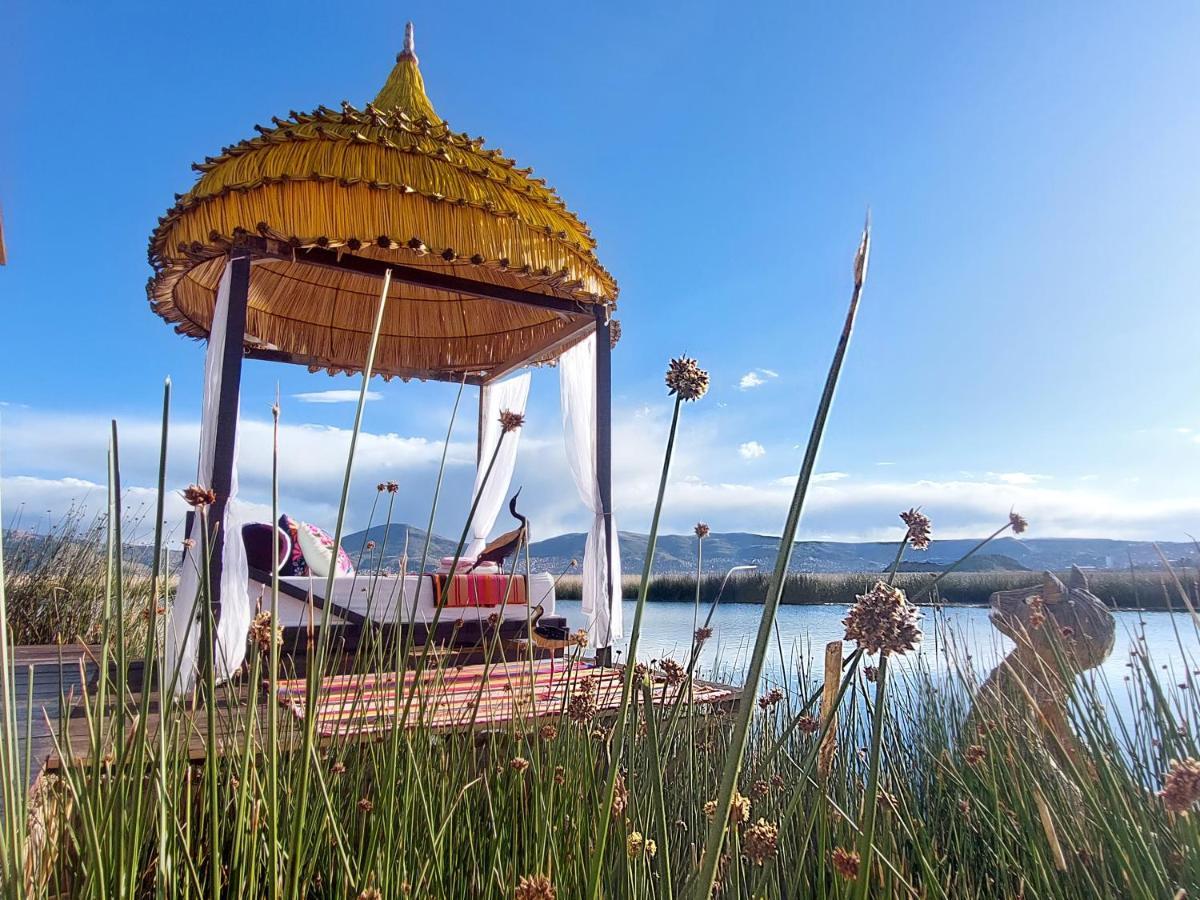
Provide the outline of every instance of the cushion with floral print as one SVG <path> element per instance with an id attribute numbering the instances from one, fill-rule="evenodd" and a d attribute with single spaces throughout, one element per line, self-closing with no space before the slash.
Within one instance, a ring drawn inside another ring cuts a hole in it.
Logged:
<path id="1" fill-rule="evenodd" d="M 310 573 L 318 577 L 324 578 L 330 574 L 331 568 L 336 568 L 336 575 L 354 575 L 354 568 L 348 555 L 340 546 L 335 546 L 333 537 L 319 527 L 302 521 L 298 527 L 299 543 L 303 552 L 304 559 Z"/>

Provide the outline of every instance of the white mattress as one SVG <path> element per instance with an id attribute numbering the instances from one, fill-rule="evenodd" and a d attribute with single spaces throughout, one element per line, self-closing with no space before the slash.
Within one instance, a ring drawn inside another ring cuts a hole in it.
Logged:
<path id="1" fill-rule="evenodd" d="M 336 604 L 381 623 L 431 623 L 436 611 L 431 579 L 427 576 L 388 576 L 357 575 L 337 577 L 334 582 L 333 599 Z M 542 604 L 547 616 L 554 615 L 556 597 L 554 577 L 549 573 L 534 573 L 529 576 L 529 604 L 488 607 L 456 607 L 443 609 L 440 622 L 487 620 L 492 614 L 500 614 L 505 620 L 524 620 L 530 608 Z M 279 599 L 280 625 L 287 627 L 308 625 L 309 604 L 281 593 Z M 319 598 L 325 596 L 326 578 L 306 577 L 280 578 L 281 582 L 297 587 Z M 264 609 L 270 605 L 270 586 L 251 581 L 251 602 L 260 597 Z M 313 618 L 318 625 L 324 615 L 319 607 L 313 607 Z M 330 622 L 338 625 L 343 621 L 331 609 Z"/>

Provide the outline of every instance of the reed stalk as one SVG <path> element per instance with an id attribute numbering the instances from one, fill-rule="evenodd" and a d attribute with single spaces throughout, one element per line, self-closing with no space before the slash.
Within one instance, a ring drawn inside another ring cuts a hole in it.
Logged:
<path id="1" fill-rule="evenodd" d="M 607 774 L 601 799 L 601 812 L 597 824 L 598 829 L 594 839 L 595 847 L 588 870 L 587 896 L 595 900 L 600 894 L 600 873 L 606 848 L 620 762 L 624 746 L 642 621 L 651 578 L 657 535 L 676 437 L 683 398 L 677 395 L 674 403 L 655 506 L 648 538 L 639 595 L 629 639 L 619 708 L 609 744 Z"/>
<path id="2" fill-rule="evenodd" d="M 711 897 L 719 859 L 726 835 L 729 815 L 749 735 L 753 704 L 749 700 L 757 695 L 777 609 L 781 601 L 797 529 L 843 363 L 849 344 L 867 271 L 870 241 L 869 219 L 863 230 L 854 265 L 854 285 L 848 310 L 820 400 L 796 486 L 782 534 L 775 570 L 768 588 L 760 623 L 743 688 L 747 701 L 742 703 L 737 714 L 721 784 L 716 800 L 716 810 L 709 827 L 699 871 L 693 883 L 692 893 L 697 897 Z"/>

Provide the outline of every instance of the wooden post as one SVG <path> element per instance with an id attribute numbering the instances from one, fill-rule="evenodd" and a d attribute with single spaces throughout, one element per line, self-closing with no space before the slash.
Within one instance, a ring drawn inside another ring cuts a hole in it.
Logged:
<path id="1" fill-rule="evenodd" d="M 819 749 L 818 772 L 823 779 L 829 776 L 836 747 L 837 731 L 837 710 L 835 706 L 841 682 L 842 656 L 843 645 L 840 640 L 828 643 L 825 648 L 824 665 L 824 681 L 822 697 L 821 714 L 822 726 L 828 720 L 828 727 Z"/>
<path id="2" fill-rule="evenodd" d="M 236 245 L 230 253 L 231 280 L 223 347 L 221 383 L 218 401 L 211 488 L 216 496 L 209 519 L 213 533 L 210 537 L 211 559 L 210 567 L 211 593 L 214 621 L 220 618 L 220 589 L 225 535 L 220 525 L 223 521 L 232 485 L 242 366 L 251 266 L 250 249 Z M 231 540 L 241 540 L 241 534 L 232 536 Z"/>
<path id="3" fill-rule="evenodd" d="M 614 605 L 621 602 L 620 585 L 614 583 L 612 567 L 611 549 L 614 538 L 612 530 L 611 402 L 611 344 L 608 311 L 604 306 L 594 305 L 596 324 L 596 440 L 595 444 L 597 477 L 602 512 L 604 519 L 604 549 L 607 577 L 604 600 L 608 605 L 610 622 Z M 596 651 L 597 665 L 612 665 L 611 635 L 598 640 Z"/>

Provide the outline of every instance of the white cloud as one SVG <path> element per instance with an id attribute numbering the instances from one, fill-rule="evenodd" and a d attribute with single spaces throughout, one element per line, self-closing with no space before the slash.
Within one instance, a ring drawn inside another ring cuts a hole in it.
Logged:
<path id="1" fill-rule="evenodd" d="M 293 398 L 306 403 L 323 404 L 346 403 L 357 403 L 361 392 L 356 389 L 333 389 L 316 392 L 305 392 L 293 394 Z M 369 401 L 377 400 L 383 397 L 381 393 L 374 391 L 368 391 L 365 398 Z"/>
<path id="2" fill-rule="evenodd" d="M 811 478 L 812 483 L 825 483 L 839 481 L 849 477 L 848 473 L 835 471 L 818 473 Z"/>
<path id="3" fill-rule="evenodd" d="M 1009 485 L 1030 485 L 1040 481 L 1049 480 L 1050 476 L 1017 472 L 1000 473 L 990 472 L 986 474 L 989 479 L 1002 482 Z"/>
<path id="4" fill-rule="evenodd" d="M 850 462 L 831 458 L 811 486 L 801 524 L 801 538 L 898 540 L 898 511 L 920 505 L 934 520 L 935 538 L 978 537 L 1001 525 L 1012 507 L 1030 519 L 1030 537 L 1066 536 L 1173 540 L 1200 528 L 1200 490 L 1194 481 L 1157 495 L 1144 486 L 1105 476 L 1093 482 L 1074 475 L 1056 480 L 946 477 L 932 480 L 892 478 L 888 469 L 869 469 L 844 478 L 833 466 Z M 74 504 L 85 503 L 95 513 L 106 503 L 105 464 L 109 423 L 101 416 L 7 410 L 2 433 L 4 525 L 12 524 L 18 509 L 24 528 L 59 517 Z M 662 526 L 665 533 L 684 533 L 699 519 L 719 530 L 779 534 L 796 480 L 744 464 L 741 448 L 722 439 L 719 420 L 688 416 L 675 449 Z M 347 529 L 365 527 L 378 482 L 393 479 L 402 484 L 393 520 L 425 525 L 443 443 L 437 427 L 429 425 L 431 437 L 370 432 L 360 435 Z M 521 509 L 531 517 L 534 540 L 586 528 L 591 519 L 574 489 L 557 420 L 541 417 L 523 429 L 513 491 L 522 486 Z M 306 520 L 333 527 L 349 436 L 348 429 L 287 423 L 281 426 L 281 509 Z M 654 404 L 634 414 L 635 406 L 615 410 L 613 443 L 614 503 L 620 529 L 645 532 L 657 490 L 670 415 L 669 404 Z M 125 509 L 152 509 L 160 426 L 152 418 L 120 420 Z M 456 537 L 469 507 L 475 454 L 473 428 L 464 419 L 463 438 L 451 442 L 436 531 Z M 271 427 L 268 421 L 245 418 L 241 435 L 241 497 L 264 519 L 270 496 Z M 177 492 L 194 478 L 198 424 L 180 420 L 171 430 L 168 517 L 173 526 L 184 512 Z M 152 524 L 146 520 L 139 530 L 144 538 Z M 508 527 L 504 511 L 496 531 Z"/>
<path id="5" fill-rule="evenodd" d="M 3 513 L 6 526 L 16 514 L 57 520 L 73 507 L 86 506 L 89 516 L 103 511 L 107 501 L 106 464 L 109 421 L 100 417 L 33 412 L 6 419 L 3 438 Z M 332 527 L 336 517 L 350 437 L 348 428 L 284 423 L 278 432 L 281 508 L 294 516 Z M 396 479 L 403 488 L 396 520 L 425 522 L 432 500 L 432 490 L 443 447 L 442 439 L 363 431 L 358 438 L 351 498 L 350 528 L 363 528 L 376 482 Z M 126 509 L 132 512 L 141 497 L 154 495 L 160 434 L 160 423 L 145 419 L 123 418 L 118 422 Z M 239 464 L 240 498 L 251 506 L 251 514 L 265 518 L 269 513 L 272 472 L 272 424 L 266 421 L 242 418 L 239 436 Z M 193 420 L 173 423 L 169 435 L 168 512 L 184 512 L 170 497 L 194 479 L 199 427 Z M 468 492 L 470 479 L 475 463 L 474 441 L 453 440 L 447 451 L 448 478 L 455 482 L 446 504 L 461 527 L 457 506 L 470 506 L 453 492 Z"/>
<path id="6" fill-rule="evenodd" d="M 739 382 L 739 388 L 742 390 L 748 390 L 765 384 L 767 380 L 777 378 L 779 373 L 769 369 L 759 368 L 745 373 L 741 378 Z"/>
<path id="7" fill-rule="evenodd" d="M 743 458 L 749 460 L 763 457 L 766 453 L 765 447 L 757 441 L 752 440 L 739 445 L 738 450 L 739 455 Z"/>

